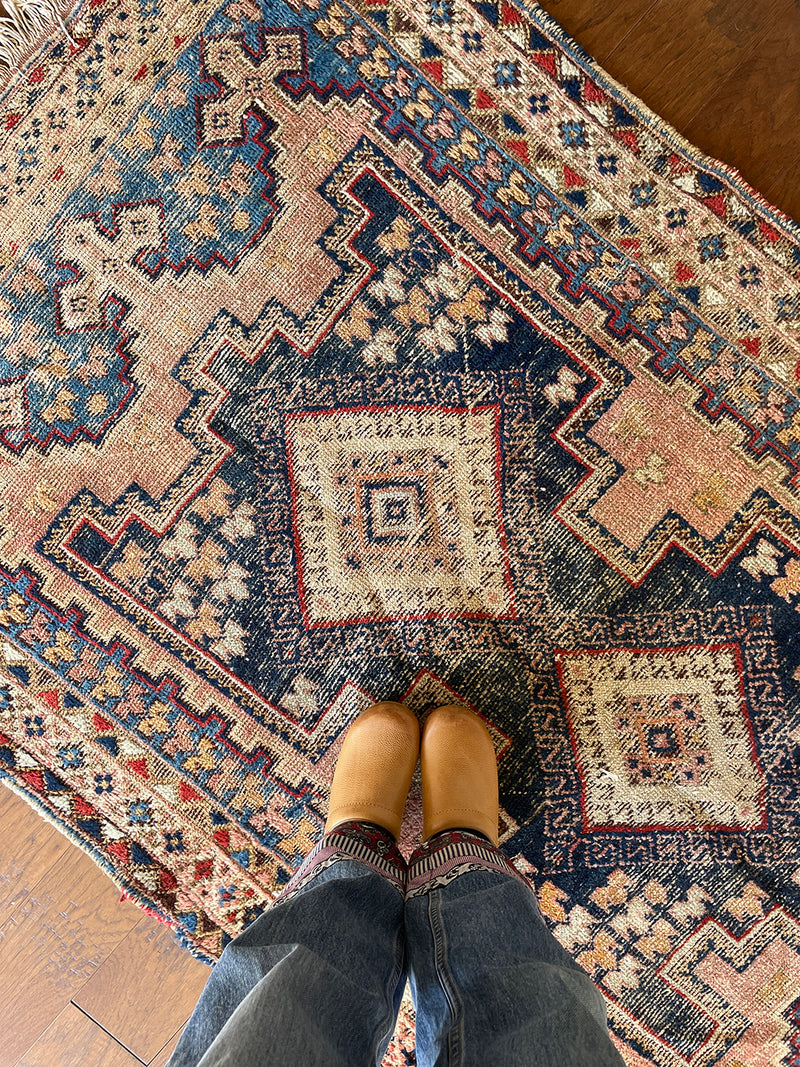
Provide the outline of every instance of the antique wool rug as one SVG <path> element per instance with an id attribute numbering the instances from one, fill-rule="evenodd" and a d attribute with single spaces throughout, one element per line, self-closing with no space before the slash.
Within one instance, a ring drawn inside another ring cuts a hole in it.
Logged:
<path id="1" fill-rule="evenodd" d="M 349 723 L 374 699 L 402 699 L 418 712 L 451 701 L 479 710 L 497 742 L 503 850 L 536 888 L 547 923 L 604 992 L 614 1040 L 630 1066 L 784 1067 L 800 1060 L 800 396 L 800 230 L 725 166 L 700 154 L 610 78 L 535 3 L 449 0 L 86 0 L 10 64 L 0 105 L 0 775 L 208 965 L 278 894 L 322 832 L 335 761 Z M 414 1064 L 413 1011 L 407 994 L 386 1064 Z M 409 798 L 402 849 L 408 856 L 422 828 L 419 778 Z"/>

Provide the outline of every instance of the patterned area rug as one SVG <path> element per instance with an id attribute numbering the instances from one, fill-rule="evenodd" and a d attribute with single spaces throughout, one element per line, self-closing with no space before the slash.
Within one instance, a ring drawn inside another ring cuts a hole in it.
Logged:
<path id="1" fill-rule="evenodd" d="M 461 702 L 482 714 L 498 746 L 503 850 L 536 887 L 548 923 L 605 993 L 613 1037 L 631 1067 L 780 1067 L 800 1058 L 800 799 L 798 795 L 800 620 L 800 230 L 722 165 L 700 155 L 603 73 L 538 6 L 490 0 L 88 0 L 10 75 L 0 98 L 0 486 L 0 766 L 3 780 L 91 854 L 132 899 L 162 917 L 192 954 L 209 963 L 279 892 L 323 830 L 335 759 L 348 725 L 373 699 L 402 699 L 421 714 L 435 703 Z M 414 1064 L 413 1013 L 407 996 L 387 1064 Z M 405 855 L 420 837 L 419 779 L 406 807 Z"/>

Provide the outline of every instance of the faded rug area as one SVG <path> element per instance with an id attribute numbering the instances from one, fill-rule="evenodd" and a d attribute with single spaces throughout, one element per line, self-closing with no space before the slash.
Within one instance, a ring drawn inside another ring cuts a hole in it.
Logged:
<path id="1" fill-rule="evenodd" d="M 629 1065 L 763 1067 L 795 1064 L 800 1053 L 800 799 L 798 795 L 800 620 L 800 230 L 722 165 L 700 155 L 607 77 L 538 6 L 462 0 L 229 0 L 89 0 L 9 78 L 0 98 L 0 486 L 0 766 L 3 780 L 91 854 L 133 899 L 162 917 L 191 953 L 210 964 L 280 891 L 322 832 L 336 757 L 350 722 L 375 699 L 403 699 L 421 715 L 436 703 L 461 702 L 483 715 L 498 748 L 502 848 L 536 888 L 547 923 L 604 992 L 613 1037 Z M 414 1064 L 413 1011 L 407 994 L 387 1064 Z M 419 779 L 409 797 L 402 848 L 408 856 L 422 828 Z"/>

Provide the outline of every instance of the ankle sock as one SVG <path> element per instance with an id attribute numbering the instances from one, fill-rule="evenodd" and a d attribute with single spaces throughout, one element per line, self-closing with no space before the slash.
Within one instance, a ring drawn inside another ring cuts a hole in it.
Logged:
<path id="1" fill-rule="evenodd" d="M 483 833 L 474 829 L 465 827 L 450 827 L 433 835 L 428 840 L 432 842 L 444 834 L 451 833 L 455 831 L 470 834 L 481 838 L 494 847 L 494 843 Z"/>
<path id="2" fill-rule="evenodd" d="M 394 837 L 388 829 L 376 823 L 366 820 L 347 820 L 335 825 L 329 832 L 340 831 L 348 829 L 362 828 L 368 831 L 378 831 L 394 840 Z"/>
<path id="3" fill-rule="evenodd" d="M 390 831 L 385 827 L 373 822 L 365 820 L 358 820 L 358 825 L 367 828 L 367 829 L 378 830 L 394 839 L 394 838 Z"/>

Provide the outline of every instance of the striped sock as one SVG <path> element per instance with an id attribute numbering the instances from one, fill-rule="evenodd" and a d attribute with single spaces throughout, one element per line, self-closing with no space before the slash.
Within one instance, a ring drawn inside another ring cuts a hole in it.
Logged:
<path id="1" fill-rule="evenodd" d="M 494 843 L 486 835 L 481 832 L 471 828 L 461 827 L 450 827 L 433 835 L 427 840 L 433 841 L 445 834 L 451 833 L 455 831 L 466 833 L 479 837 L 486 841 L 494 847 Z"/>

